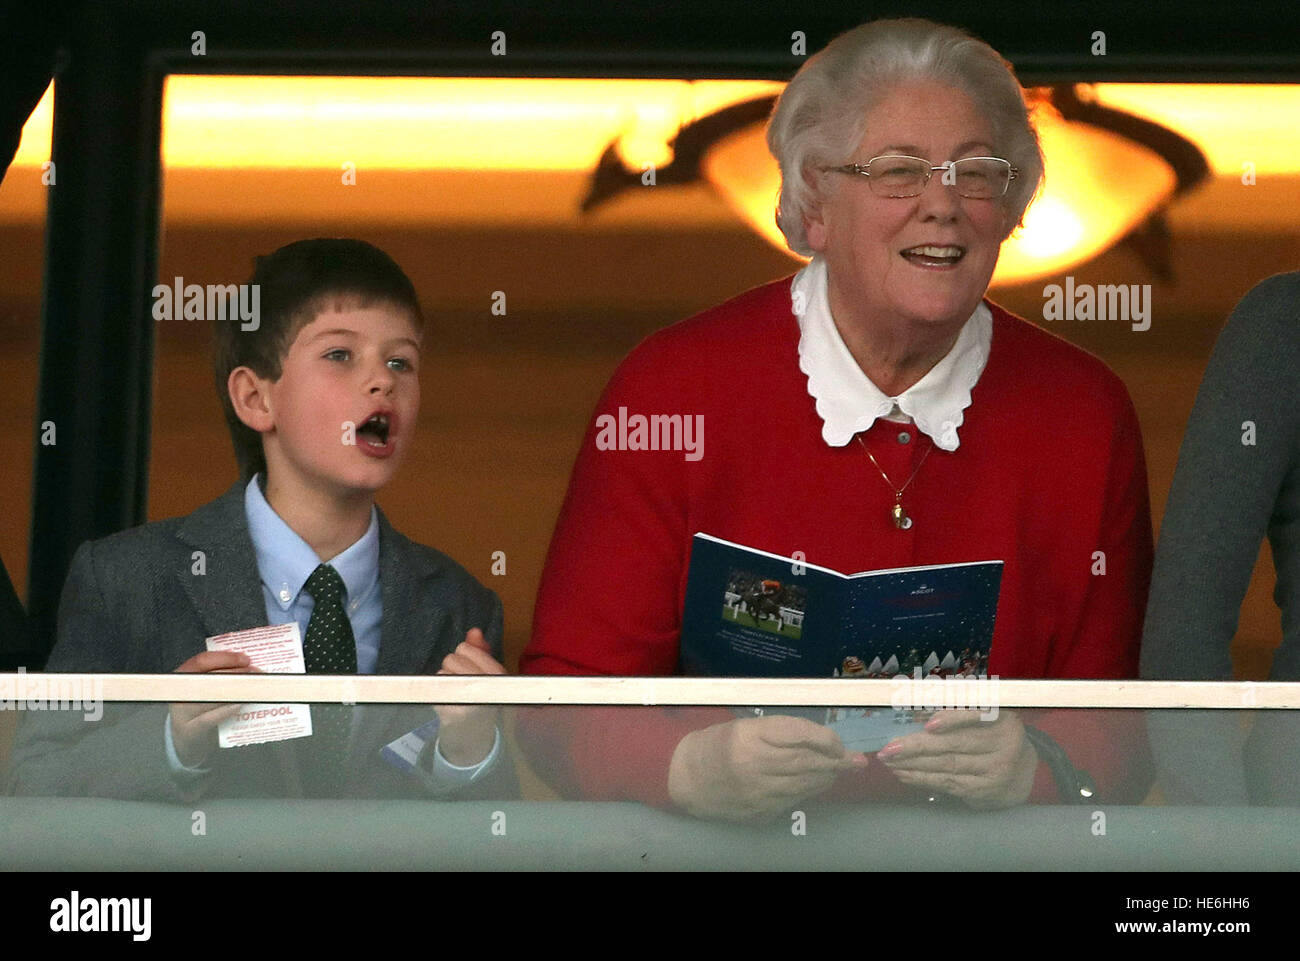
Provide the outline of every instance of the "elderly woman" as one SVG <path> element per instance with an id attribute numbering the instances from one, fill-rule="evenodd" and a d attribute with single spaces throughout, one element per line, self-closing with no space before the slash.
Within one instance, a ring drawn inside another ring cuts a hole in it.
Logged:
<path id="1" fill-rule="evenodd" d="M 989 46 L 954 28 L 915 19 L 869 23 L 835 39 L 796 74 L 775 106 L 767 136 L 783 177 L 777 218 L 792 250 L 813 258 L 797 275 L 755 289 L 647 339 L 621 365 L 603 395 L 578 457 L 542 580 L 532 639 L 520 664 L 527 674 L 670 675 L 678 670 L 680 627 L 692 537 L 696 531 L 846 572 L 991 559 L 1005 562 L 988 671 L 1004 678 L 1119 678 L 1135 676 L 1152 547 L 1144 458 L 1134 409 L 1120 380 L 1097 359 L 983 299 L 1003 242 L 1020 221 L 1042 175 L 1042 158 L 1020 86 L 1006 62 Z M 990 723 L 965 712 L 948 712 L 869 758 L 847 752 L 831 730 L 802 718 L 620 709 L 561 712 L 549 708 L 525 722 L 523 736 L 564 791 L 588 798 L 633 798 L 709 817 L 746 817 L 773 813 L 837 784 L 835 794 L 888 798 L 949 796 L 981 808 L 1099 793 L 1110 801 L 1140 798 L 1138 747 L 1093 713 L 1045 715 L 1031 728 L 1012 710 Z M 704 455 L 598 449 L 596 420 L 620 410 L 704 416 Z"/>

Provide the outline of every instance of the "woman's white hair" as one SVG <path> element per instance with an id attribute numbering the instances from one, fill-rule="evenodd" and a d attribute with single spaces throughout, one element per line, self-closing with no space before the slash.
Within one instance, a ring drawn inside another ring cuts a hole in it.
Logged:
<path id="1" fill-rule="evenodd" d="M 912 18 L 873 21 L 841 34 L 806 62 L 782 92 L 767 126 L 767 144 L 780 167 L 782 179 L 776 220 L 793 252 L 812 256 L 805 229 L 804 215 L 817 209 L 821 167 L 847 164 L 865 135 L 867 114 L 898 82 L 935 81 L 963 90 L 988 119 L 994 132 L 996 150 L 1020 170 L 1002 201 L 1010 213 L 1009 225 L 1019 224 L 1043 177 L 1043 159 L 1036 132 L 1030 122 L 1023 91 L 1011 67 L 992 47 L 955 27 Z"/>

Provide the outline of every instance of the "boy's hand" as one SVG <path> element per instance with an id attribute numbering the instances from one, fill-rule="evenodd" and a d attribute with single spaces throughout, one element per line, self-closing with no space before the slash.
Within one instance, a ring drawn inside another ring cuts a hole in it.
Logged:
<path id="1" fill-rule="evenodd" d="M 222 721 L 237 714 L 244 705 L 236 703 L 171 703 L 170 716 L 174 748 L 181 763 L 187 767 L 200 766 L 217 744 L 216 727 Z M 253 667 L 247 654 L 230 651 L 208 651 L 191 657 L 176 669 L 176 673 L 262 673 L 259 669 Z"/>
<path id="2" fill-rule="evenodd" d="M 486 705 L 444 705 L 435 707 L 440 722 L 438 750 L 450 764 L 465 767 L 474 765 L 485 759 L 491 750 L 495 739 L 498 711 L 498 707 Z M 438 675 L 504 675 L 508 671 L 491 655 L 491 649 L 480 629 L 472 628 L 467 632 L 465 641 L 443 660 Z"/>

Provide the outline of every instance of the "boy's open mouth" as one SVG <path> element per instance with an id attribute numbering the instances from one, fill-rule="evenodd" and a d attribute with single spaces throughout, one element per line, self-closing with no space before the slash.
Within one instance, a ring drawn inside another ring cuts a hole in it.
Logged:
<path id="1" fill-rule="evenodd" d="M 365 436 L 365 443 L 375 447 L 382 447 L 387 445 L 390 428 L 390 423 L 388 415 L 383 413 L 375 413 L 357 428 L 357 434 Z"/>

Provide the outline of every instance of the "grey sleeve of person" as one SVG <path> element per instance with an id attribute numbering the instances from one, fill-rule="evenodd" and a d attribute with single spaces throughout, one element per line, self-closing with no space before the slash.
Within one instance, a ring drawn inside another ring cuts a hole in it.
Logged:
<path id="1" fill-rule="evenodd" d="M 1140 675 L 1146 679 L 1232 680 L 1229 648 L 1263 536 L 1269 536 L 1279 576 L 1275 596 L 1282 610 L 1284 640 L 1274 659 L 1272 679 L 1300 678 L 1300 402 L 1300 272 L 1271 277 L 1251 290 L 1234 309 L 1214 349 L 1189 420 L 1160 533 L 1144 630 Z M 1241 717 L 1227 712 L 1152 712 L 1149 727 L 1158 763 L 1176 798 L 1224 803 L 1244 803 L 1248 794 L 1242 760 Z"/>
<path id="2" fill-rule="evenodd" d="M 25 716 L 16 736 L 6 791 L 13 794 L 47 796 L 96 796 L 132 800 L 181 801 L 189 795 L 167 766 L 163 749 L 163 726 L 169 709 L 167 704 L 104 704 L 97 699 L 94 711 L 48 711 Z M 58 615 L 58 640 L 44 669 L 49 672 L 145 672 L 158 670 L 157 665 L 147 663 L 136 649 L 143 633 L 114 615 L 106 602 L 103 585 L 112 579 L 103 563 L 103 554 L 94 542 L 86 542 L 75 553 L 62 595 Z"/>

